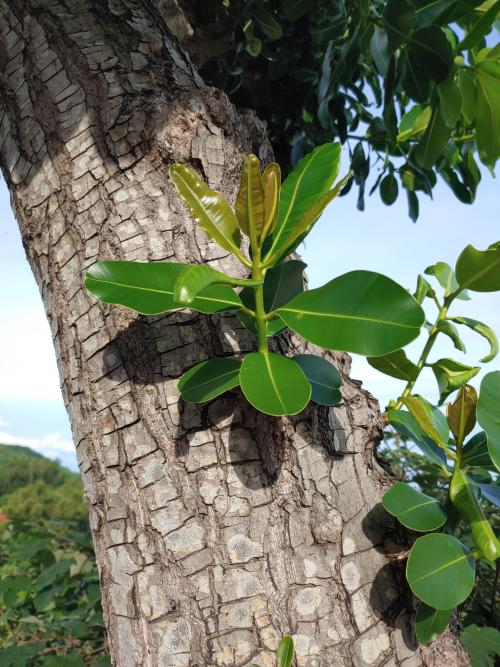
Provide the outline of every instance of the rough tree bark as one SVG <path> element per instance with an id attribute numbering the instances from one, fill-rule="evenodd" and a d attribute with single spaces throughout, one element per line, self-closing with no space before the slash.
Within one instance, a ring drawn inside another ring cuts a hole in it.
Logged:
<path id="1" fill-rule="evenodd" d="M 373 457 L 382 430 L 378 403 L 348 377 L 349 357 L 334 357 L 345 380 L 342 403 L 332 410 L 312 408 L 294 419 L 275 419 L 256 414 L 237 392 L 201 407 L 180 403 L 175 380 L 190 364 L 210 356 L 251 349 L 254 341 L 228 316 L 205 317 L 185 311 L 151 319 L 98 303 L 82 287 L 84 271 L 98 259 L 205 261 L 228 272 L 242 270 L 194 226 L 167 178 L 169 164 L 190 163 L 216 188 L 233 200 L 242 158 L 251 150 L 267 161 L 272 156 L 263 125 L 251 112 L 237 112 L 221 92 L 205 87 L 150 2 L 143 0 L 0 0 L 0 159 L 29 260 L 39 286 L 52 329 L 64 399 L 70 415 L 101 578 L 104 611 L 113 663 L 122 667 L 271 665 L 279 636 L 288 631 L 296 636 L 298 666 L 392 665 L 468 665 L 451 631 L 427 649 L 417 649 L 409 624 L 413 605 L 403 581 L 404 552 L 409 543 L 378 505 L 387 477 Z M 295 338 L 284 336 L 276 343 L 282 351 L 295 352 L 305 349 Z"/>

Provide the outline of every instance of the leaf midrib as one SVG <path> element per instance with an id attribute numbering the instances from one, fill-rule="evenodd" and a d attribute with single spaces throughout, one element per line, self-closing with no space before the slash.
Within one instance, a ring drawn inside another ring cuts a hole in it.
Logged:
<path id="1" fill-rule="evenodd" d="M 382 320 L 374 318 L 370 318 L 365 316 L 343 315 L 339 314 L 319 312 L 310 310 L 296 309 L 284 307 L 279 307 L 276 312 L 278 313 L 282 312 L 297 313 L 301 315 L 310 315 L 318 317 L 325 317 L 335 319 L 341 319 L 365 321 L 383 325 L 393 325 L 397 327 L 411 329 L 418 329 L 419 327 L 415 325 L 404 324 L 388 320 Z"/>
<path id="2" fill-rule="evenodd" d="M 418 578 L 411 581 L 411 585 L 413 585 L 446 569 L 454 565 L 459 562 L 468 558 L 465 554 L 452 561 L 450 561 L 431 571 Z"/>

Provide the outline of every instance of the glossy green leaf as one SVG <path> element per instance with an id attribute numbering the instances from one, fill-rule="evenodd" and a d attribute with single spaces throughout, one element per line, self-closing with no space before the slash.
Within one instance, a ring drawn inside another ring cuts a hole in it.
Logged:
<path id="1" fill-rule="evenodd" d="M 174 286 L 177 279 L 190 265 L 170 262 L 147 263 L 126 261 L 103 261 L 95 264 L 86 273 L 85 285 L 88 290 L 105 303 L 118 304 L 147 315 L 152 315 L 178 309 L 180 305 L 174 301 Z M 241 309 L 242 303 L 239 297 L 230 286 L 207 286 L 188 307 L 203 313 L 213 313 L 225 310 Z"/>
<path id="2" fill-rule="evenodd" d="M 453 269 L 445 262 L 437 262 L 437 263 L 426 268 L 424 272 L 425 274 L 434 276 L 445 291 L 445 296 L 448 296 L 457 290 L 459 286 Z M 470 298 L 465 291 L 457 296 L 460 298 L 466 300 Z"/>
<path id="3" fill-rule="evenodd" d="M 420 369 L 410 360 L 407 357 L 404 351 L 400 349 L 386 355 L 375 357 L 367 357 L 368 363 L 374 368 L 387 375 L 401 380 L 412 381 L 416 380 Z"/>
<path id="4" fill-rule="evenodd" d="M 297 229 L 303 227 L 303 218 L 312 208 L 316 213 L 319 201 L 329 193 L 338 174 L 340 163 L 340 143 L 329 143 L 318 147 L 299 161 L 282 185 L 280 197 L 278 220 L 266 248 L 266 258 L 273 257 L 277 261 L 286 251 L 290 252 L 290 238 L 297 235 Z"/>
<path id="5" fill-rule="evenodd" d="M 458 389 L 463 385 L 467 383 L 480 371 L 480 367 L 472 367 L 452 359 L 443 358 L 431 364 L 431 366 L 437 381 L 440 393 L 440 398 L 439 403 L 442 404 L 449 394 Z"/>
<path id="6" fill-rule="evenodd" d="M 490 345 L 490 353 L 481 359 L 479 360 L 483 363 L 486 363 L 492 360 L 497 356 L 499 349 L 498 339 L 493 329 L 481 322 L 470 318 L 462 317 L 456 317 L 450 318 L 453 322 L 464 325 L 485 338 Z"/>
<path id="7" fill-rule="evenodd" d="M 465 353 L 466 349 L 464 344 L 460 337 L 459 333 L 456 327 L 448 320 L 439 320 L 436 327 L 439 332 L 444 334 L 449 337 L 452 341 L 456 349 L 460 351 Z"/>
<path id="8" fill-rule="evenodd" d="M 233 278 L 206 265 L 201 264 L 197 265 L 190 265 L 177 277 L 174 287 L 174 301 L 183 307 L 190 307 L 197 297 L 208 287 L 214 285 L 223 285 L 240 286 L 257 285 L 262 284 L 262 281 L 248 280 Z"/>
<path id="9" fill-rule="evenodd" d="M 465 438 L 473 429 L 476 423 L 477 392 L 471 385 L 463 385 L 460 390 L 455 401 L 447 405 L 447 420 L 456 442 L 462 444 Z"/>
<path id="10" fill-rule="evenodd" d="M 382 199 L 383 203 L 389 206 L 393 204 L 396 200 L 398 195 L 398 184 L 397 180 L 393 174 L 387 174 L 381 181 L 379 186 L 381 199 Z"/>
<path id="11" fill-rule="evenodd" d="M 396 517 L 398 521 L 408 528 L 420 532 L 434 531 L 446 522 L 446 515 L 438 501 L 431 497 L 422 493 L 410 485 L 403 482 L 398 482 L 391 487 L 384 495 L 382 501 L 383 506 L 388 512 Z"/>
<path id="12" fill-rule="evenodd" d="M 281 173 L 280 166 L 276 163 L 269 163 L 262 174 L 262 181 L 264 192 L 264 215 L 265 221 L 264 228 L 261 235 L 261 240 L 273 231 L 276 225 L 278 217 L 281 185 Z"/>
<path id="13" fill-rule="evenodd" d="M 437 89 L 439 97 L 439 112 L 446 125 L 450 130 L 454 129 L 461 115 L 462 101 L 462 95 L 458 86 L 455 80 L 453 75 L 438 85 Z"/>
<path id="14" fill-rule="evenodd" d="M 248 401 L 259 411 L 275 416 L 279 416 L 296 414 L 302 411 L 311 398 L 311 386 L 302 370 L 295 361 L 287 357 L 271 353 L 256 352 L 248 354 L 244 359 L 240 371 L 240 383 L 243 393 Z"/>
<path id="15" fill-rule="evenodd" d="M 453 609 L 464 601 L 471 593 L 475 578 L 475 563 L 468 549 L 457 538 L 441 533 L 432 533 L 418 538 L 412 548 L 407 563 L 406 574 L 412 593 L 427 605 L 439 610 L 446 610 Z"/>
<path id="16" fill-rule="evenodd" d="M 415 628 L 416 636 L 419 643 L 424 645 L 435 640 L 437 636 L 443 632 L 447 626 L 453 610 L 438 610 L 428 606 L 424 603 L 421 603 L 416 611 Z"/>
<path id="17" fill-rule="evenodd" d="M 276 655 L 278 663 L 278 667 L 291 667 L 293 659 L 294 653 L 294 644 L 293 639 L 290 635 L 285 635 L 280 641 L 278 647 Z"/>
<path id="18" fill-rule="evenodd" d="M 433 112 L 428 126 L 415 151 L 415 158 L 420 165 L 425 169 L 431 169 L 443 153 L 448 142 L 451 132 L 450 128 L 446 125 L 445 121 L 438 108 L 434 108 Z"/>
<path id="19" fill-rule="evenodd" d="M 417 286 L 415 291 L 414 296 L 418 303 L 422 304 L 426 296 L 431 297 L 435 294 L 434 290 L 428 281 L 419 273 L 417 280 Z"/>
<path id="20" fill-rule="evenodd" d="M 494 244 L 484 251 L 477 250 L 472 245 L 468 245 L 462 252 L 457 260 L 456 269 L 456 276 L 460 287 L 480 292 L 500 291 L 500 244 Z"/>
<path id="21" fill-rule="evenodd" d="M 488 9 L 480 17 L 468 31 L 464 38 L 457 46 L 457 51 L 468 50 L 472 48 L 490 31 L 495 20 L 500 12 L 500 0 L 498 0 L 490 5 Z"/>
<path id="22" fill-rule="evenodd" d="M 478 627 L 475 623 L 466 627 L 460 635 L 460 641 L 463 646 L 469 655 L 472 667 L 494 667 L 494 657 L 500 657 L 500 631 L 492 627 Z"/>
<path id="23" fill-rule="evenodd" d="M 252 229 L 257 240 L 264 227 L 265 219 L 264 191 L 260 171 L 260 163 L 257 157 L 252 154 L 248 154 L 242 166 L 240 186 L 235 205 L 236 215 L 239 225 L 243 232 L 251 238 Z"/>
<path id="24" fill-rule="evenodd" d="M 444 416 L 439 410 L 428 403 L 424 398 L 419 395 L 411 395 L 401 398 L 401 400 L 426 436 L 433 442 L 441 448 L 445 450 L 449 437 L 449 428 L 446 420 Z"/>
<path id="25" fill-rule="evenodd" d="M 493 463 L 489 454 L 487 438 L 485 432 L 483 431 L 473 436 L 464 446 L 462 452 L 462 461 L 464 466 L 479 467 L 483 467 L 487 468 L 494 467 Z"/>
<path id="26" fill-rule="evenodd" d="M 423 107 L 419 104 L 416 104 L 402 116 L 399 127 L 399 132 L 397 136 L 397 141 L 400 142 L 419 136 L 424 132 L 428 125 L 431 117 L 431 109 L 429 106 Z"/>
<path id="27" fill-rule="evenodd" d="M 449 493 L 451 501 L 459 512 L 467 521 L 470 527 L 473 540 L 483 556 L 489 560 L 494 561 L 500 556 L 500 545 L 492 529 L 483 512 L 474 489 L 467 476 L 461 469 L 456 468 L 453 473 L 450 485 Z"/>
<path id="28" fill-rule="evenodd" d="M 340 374 L 333 364 L 325 359 L 315 355 L 307 354 L 294 357 L 295 362 L 300 366 L 311 385 L 312 391 L 311 400 L 320 405 L 331 406 L 338 404 L 342 399 L 340 388 L 342 382 Z"/>
<path id="29" fill-rule="evenodd" d="M 494 166 L 500 154 L 500 59 L 486 59 L 476 63 L 475 69 L 476 89 L 475 124 L 477 145 L 481 161 L 488 166 Z"/>
<path id="30" fill-rule="evenodd" d="M 372 356 L 387 354 L 407 344 L 417 337 L 425 318 L 422 308 L 406 290 L 390 279 L 380 274 L 366 271 L 353 271 L 336 278 L 322 287 L 301 293 L 285 305 L 277 309 L 277 313 L 290 328 L 306 339 L 324 348 L 349 351 Z"/>
<path id="31" fill-rule="evenodd" d="M 458 71 L 458 83 L 462 98 L 462 113 L 467 123 L 471 123 L 474 121 L 476 110 L 476 78 L 474 72 L 470 69 L 461 67 Z"/>
<path id="32" fill-rule="evenodd" d="M 192 168 L 179 164 L 174 164 L 170 169 L 170 177 L 180 195 L 190 210 L 195 221 L 205 232 L 211 238 L 221 247 L 228 251 L 239 255 L 240 235 L 237 218 L 230 206 L 220 193 L 210 189 Z"/>
<path id="33" fill-rule="evenodd" d="M 178 384 L 178 388 L 184 400 L 190 403 L 199 403 L 208 401 L 239 385 L 239 375 L 241 364 L 240 359 L 217 357 L 200 363 L 196 365 L 183 374 Z"/>
<path id="34" fill-rule="evenodd" d="M 408 411 L 390 409 L 387 413 L 388 421 L 400 434 L 409 438 L 416 444 L 418 448 L 436 464 L 442 466 L 446 464 L 446 456 L 443 451 L 425 432 L 418 424 L 412 415 Z"/>
<path id="35" fill-rule="evenodd" d="M 477 409 L 477 418 L 479 423 L 484 430 L 486 434 L 488 442 L 488 452 L 496 468 L 500 471 L 500 371 L 494 371 L 486 375 L 481 382 L 480 391 Z"/>

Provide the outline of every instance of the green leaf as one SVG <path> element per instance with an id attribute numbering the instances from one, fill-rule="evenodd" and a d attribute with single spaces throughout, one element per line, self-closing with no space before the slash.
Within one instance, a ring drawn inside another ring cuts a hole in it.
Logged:
<path id="1" fill-rule="evenodd" d="M 458 79 L 458 83 L 462 98 L 462 113 L 467 123 L 471 124 L 474 120 L 476 111 L 476 78 L 474 73 L 470 68 L 460 67 L 458 70 L 459 75 Z"/>
<path id="2" fill-rule="evenodd" d="M 389 61 L 388 44 L 388 36 L 385 30 L 379 26 L 375 24 L 373 34 L 370 43 L 370 51 L 379 73 L 383 76 L 387 75 Z"/>
<path id="3" fill-rule="evenodd" d="M 481 359 L 479 360 L 483 363 L 486 363 L 492 360 L 497 356 L 499 349 L 499 345 L 497 337 L 493 329 L 481 322 L 474 319 L 458 316 L 450 318 L 453 322 L 467 326 L 469 328 L 485 338 L 490 345 L 490 353 Z"/>
<path id="4" fill-rule="evenodd" d="M 448 142 L 451 132 L 450 128 L 446 124 L 438 108 L 435 108 L 432 113 L 431 119 L 427 128 L 415 151 L 415 158 L 420 165 L 425 169 L 431 169 L 443 153 Z"/>
<path id="5" fill-rule="evenodd" d="M 440 411 L 429 404 L 424 398 L 419 395 L 411 395 L 400 398 L 401 400 L 408 409 L 411 415 L 417 423 L 419 427 L 429 439 L 442 449 L 445 449 L 449 438 L 449 428 L 446 420 Z"/>
<path id="6" fill-rule="evenodd" d="M 127 261 L 102 261 L 93 265 L 86 273 L 85 287 L 103 302 L 121 305 L 146 315 L 152 315 L 178 309 L 180 305 L 174 301 L 174 286 L 177 279 L 190 265 L 168 262 L 147 263 Z M 191 309 L 206 313 L 213 313 L 225 310 L 233 310 L 241 308 L 241 300 L 230 286 L 211 286 L 202 291 L 190 305 Z"/>
<path id="7" fill-rule="evenodd" d="M 237 359 L 218 357 L 200 363 L 196 365 L 183 374 L 178 383 L 178 388 L 184 400 L 189 403 L 199 403 L 209 401 L 225 392 L 238 386 L 241 361 Z"/>
<path id="8" fill-rule="evenodd" d="M 468 245 L 462 252 L 457 260 L 456 269 L 456 276 L 460 287 L 469 289 L 473 291 L 481 292 L 500 291 L 500 244 L 494 244 L 484 251 L 477 250 L 472 245 Z"/>
<path id="9" fill-rule="evenodd" d="M 420 643 L 425 645 L 432 641 L 446 629 L 453 610 L 437 610 L 421 602 L 417 610 L 415 624 L 415 628 L 417 639 Z"/>
<path id="10" fill-rule="evenodd" d="M 381 181 L 379 186 L 381 199 L 382 199 L 383 203 L 389 206 L 393 204 L 396 200 L 398 195 L 398 184 L 397 180 L 393 174 L 387 174 Z"/>
<path id="11" fill-rule="evenodd" d="M 437 89 L 439 97 L 439 112 L 446 125 L 450 130 L 454 129 L 461 115 L 462 101 L 462 95 L 458 86 L 455 80 L 453 75 L 438 85 Z"/>
<path id="12" fill-rule="evenodd" d="M 420 492 L 408 484 L 402 482 L 398 482 L 391 487 L 383 496 L 382 503 L 384 507 L 388 512 L 396 517 L 400 523 L 412 530 L 423 532 L 431 531 L 435 530 L 444 524 L 447 517 L 439 502 L 433 498 Z"/>
<path id="13" fill-rule="evenodd" d="M 309 354 L 305 354 L 294 357 L 295 362 L 300 366 L 311 385 L 312 391 L 311 400 L 320 405 L 331 406 L 338 404 L 341 400 L 340 386 L 342 382 L 340 374 L 333 364 L 318 356 Z"/>
<path id="14" fill-rule="evenodd" d="M 488 442 L 488 452 L 496 468 L 500 471 L 500 371 L 494 371 L 486 375 L 481 382 L 479 398 L 477 408 L 477 418 L 479 423 L 484 430 L 486 434 Z"/>
<path id="15" fill-rule="evenodd" d="M 500 507 L 500 487 L 497 483 L 496 485 L 479 483 L 477 485 L 479 488 L 481 496 L 497 507 Z"/>
<path id="16" fill-rule="evenodd" d="M 452 341 L 456 349 L 462 352 L 466 352 L 465 346 L 463 342 L 460 338 L 459 333 L 455 326 L 448 320 L 439 320 L 436 327 L 439 332 L 444 334 L 448 336 Z"/>
<path id="17" fill-rule="evenodd" d="M 488 451 L 487 438 L 485 432 L 483 431 L 473 436 L 464 446 L 462 452 L 462 459 L 463 465 L 474 467 L 484 467 L 488 468 L 494 466 Z"/>
<path id="18" fill-rule="evenodd" d="M 439 283 L 445 290 L 445 296 L 449 296 L 453 292 L 457 290 L 459 286 L 453 269 L 445 262 L 437 262 L 437 263 L 426 268 L 424 272 L 427 275 L 431 275 L 435 276 Z M 465 291 L 456 297 L 467 301 L 470 298 Z"/>
<path id="19" fill-rule="evenodd" d="M 467 383 L 480 371 L 480 367 L 472 367 L 454 360 L 446 358 L 443 358 L 431 364 L 431 366 L 437 381 L 440 393 L 439 404 L 442 404 L 449 394 L 460 388 L 463 385 Z"/>
<path id="20" fill-rule="evenodd" d="M 491 30 L 494 23 L 500 10 L 500 0 L 498 0 L 489 7 L 469 30 L 461 42 L 457 45 L 457 51 L 468 50 L 472 48 Z"/>
<path id="21" fill-rule="evenodd" d="M 399 132 L 397 136 L 397 141 L 402 142 L 415 137 L 423 133 L 428 126 L 431 116 L 431 108 L 427 105 L 424 109 L 420 104 L 416 104 L 407 112 L 402 116 L 399 127 Z"/>
<path id="22" fill-rule="evenodd" d="M 273 257 L 277 260 L 286 252 L 291 252 L 294 248 L 290 248 L 290 237 L 297 238 L 297 229 L 303 229 L 303 218 L 312 208 L 319 218 L 321 211 L 317 212 L 318 202 L 328 194 L 338 174 L 340 163 L 340 143 L 328 143 L 318 147 L 299 161 L 282 185 L 280 197 L 278 220 L 267 245 L 265 258 Z"/>
<path id="23" fill-rule="evenodd" d="M 405 0 L 389 0 L 385 8 L 384 15 L 384 20 L 389 40 L 388 45 L 389 53 L 393 53 L 403 42 L 416 21 L 416 15 L 414 7 L 410 3 Z"/>
<path id="24" fill-rule="evenodd" d="M 404 87 L 409 96 L 420 102 L 427 101 L 431 82 L 440 83 L 448 77 L 453 67 L 454 59 L 452 48 L 443 31 L 435 25 L 415 31 L 409 38 L 410 43 L 408 48 L 403 54 L 406 70 L 403 82 Z"/>
<path id="25" fill-rule="evenodd" d="M 272 232 L 277 222 L 278 217 L 281 183 L 281 173 L 280 166 L 276 163 L 269 163 L 262 174 L 262 182 L 264 190 L 264 211 L 265 223 L 261 235 L 261 241 Z"/>
<path id="26" fill-rule="evenodd" d="M 422 308 L 408 292 L 392 280 L 380 274 L 366 271 L 353 271 L 336 278 L 322 287 L 301 293 L 285 305 L 277 309 L 277 313 L 291 329 L 306 339 L 324 348 L 349 351 L 371 356 L 387 354 L 407 344 L 417 337 L 425 318 Z"/>
<path id="27" fill-rule="evenodd" d="M 487 59 L 477 63 L 475 67 L 476 81 L 476 96 L 475 115 L 476 141 L 481 161 L 488 166 L 494 166 L 500 154 L 500 61 Z"/>
<path id="28" fill-rule="evenodd" d="M 404 351 L 400 349 L 386 355 L 375 357 L 367 357 L 368 363 L 374 368 L 385 374 L 398 379 L 409 381 L 415 381 L 419 373 L 419 369 L 412 361 L 408 359 Z"/>
<path id="29" fill-rule="evenodd" d="M 256 286 L 262 284 L 262 281 L 248 280 L 234 278 L 218 271 L 206 265 L 201 264 L 187 266 L 176 279 L 174 287 L 174 301 L 182 307 L 190 307 L 199 295 L 208 287 L 214 285 L 248 286 L 252 285 Z"/>
<path id="30" fill-rule="evenodd" d="M 282 28 L 270 12 L 266 11 L 262 5 L 255 5 L 252 10 L 263 33 L 267 36 L 269 40 L 276 40 L 281 38 L 283 34 Z"/>
<path id="31" fill-rule="evenodd" d="M 418 424 L 412 415 L 406 411 L 389 409 L 387 415 L 389 422 L 400 434 L 411 439 L 423 453 L 431 459 L 436 465 L 442 466 L 446 464 L 446 456 L 443 451 L 425 432 Z"/>
<path id="32" fill-rule="evenodd" d="M 240 383 L 243 393 L 248 401 L 259 411 L 275 416 L 293 415 L 302 411 L 311 398 L 311 387 L 304 373 L 295 361 L 287 357 L 271 353 L 261 352 L 249 353 L 244 359 L 240 371 Z"/>
<path id="33" fill-rule="evenodd" d="M 174 164 L 170 169 L 170 176 L 178 192 L 190 210 L 195 221 L 205 232 L 211 238 L 222 248 L 239 256 L 241 255 L 239 248 L 241 239 L 237 218 L 230 206 L 220 193 L 210 189 L 192 168 L 179 164 Z"/>
<path id="34" fill-rule="evenodd" d="M 451 481 L 449 492 L 450 498 L 453 504 L 463 517 L 465 517 L 470 527 L 473 540 L 483 556 L 489 560 L 494 561 L 500 556 L 500 545 L 491 527 L 484 514 L 472 485 L 463 470 L 455 468 Z"/>
<path id="35" fill-rule="evenodd" d="M 407 190 L 408 214 L 412 222 L 416 222 L 419 216 L 419 203 L 417 195 L 413 191 Z"/>
<path id="36" fill-rule="evenodd" d="M 447 420 L 456 442 L 462 444 L 466 435 L 472 431 L 476 423 L 477 392 L 471 385 L 463 385 L 460 390 L 455 401 L 447 405 Z"/>
<path id="37" fill-rule="evenodd" d="M 468 549 L 457 538 L 441 533 L 432 533 L 418 538 L 413 546 L 408 559 L 406 571 L 407 580 L 414 595 L 428 605 L 439 610 L 446 610 L 453 609 L 464 601 L 471 593 L 475 578 L 475 563 Z"/>
<path id="38" fill-rule="evenodd" d="M 482 627 L 472 624 L 465 628 L 460 635 L 460 641 L 470 657 L 472 667 L 494 667 L 494 662 L 493 658 L 500 656 L 500 633 L 496 628 L 490 627 Z"/>
<path id="39" fill-rule="evenodd" d="M 271 337 L 279 334 L 287 328 L 285 323 L 278 317 L 273 317 L 266 322 L 266 333 L 268 337 Z M 239 320 L 243 326 L 257 336 L 257 322 L 255 317 L 240 309 L 237 314 Z"/>
<path id="40" fill-rule="evenodd" d="M 254 154 L 249 154 L 245 159 L 242 168 L 240 186 L 235 205 L 236 216 L 240 227 L 243 232 L 251 238 L 252 233 L 255 234 L 255 238 L 258 239 L 264 227 L 265 221 L 264 191 L 260 171 L 260 164 L 258 159 Z"/>
<path id="41" fill-rule="evenodd" d="M 294 654 L 294 644 L 293 639 L 290 635 L 285 635 L 280 641 L 278 647 L 276 656 L 278 663 L 278 667 L 291 667 Z"/>
<path id="42" fill-rule="evenodd" d="M 435 293 L 434 290 L 428 281 L 419 273 L 417 280 L 417 285 L 416 290 L 414 296 L 418 303 L 422 304 L 426 296 L 432 297 Z"/>

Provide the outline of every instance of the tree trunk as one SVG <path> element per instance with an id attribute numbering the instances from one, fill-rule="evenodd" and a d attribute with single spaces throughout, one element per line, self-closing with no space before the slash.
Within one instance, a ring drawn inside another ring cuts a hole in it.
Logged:
<path id="1" fill-rule="evenodd" d="M 195 227 L 168 179 L 168 168 L 174 161 L 192 164 L 215 187 L 233 201 L 243 156 L 252 151 L 266 161 L 272 157 L 263 124 L 250 112 L 236 112 L 222 92 L 205 87 L 150 2 L 143 0 L 0 0 L 1 118 L 0 159 L 29 260 L 39 286 L 52 329 L 64 399 L 70 415 L 101 578 L 103 605 L 113 663 L 121 667 L 274 665 L 274 651 L 283 632 L 295 635 L 298 666 L 396 665 L 462 665 L 469 664 L 451 631 L 425 650 L 417 649 L 410 625 L 413 604 L 404 581 L 404 555 L 409 541 L 379 505 L 387 476 L 373 457 L 382 427 L 378 403 L 348 377 L 349 357 L 335 356 L 344 379 L 342 404 L 332 409 L 311 408 L 295 418 L 276 419 L 257 414 L 236 391 L 201 407 L 180 402 L 175 379 L 194 363 L 211 356 L 253 349 L 253 340 L 230 315 L 207 317 L 186 311 L 149 318 L 97 302 L 82 286 L 85 270 L 99 259 L 203 261 L 237 275 L 242 269 Z M 295 337 L 281 336 L 276 344 L 284 353 L 305 350 Z"/>

